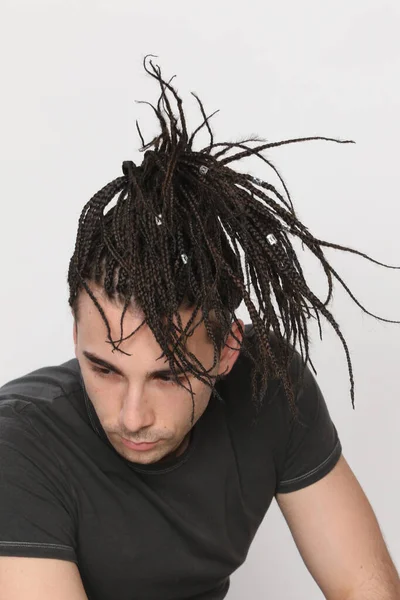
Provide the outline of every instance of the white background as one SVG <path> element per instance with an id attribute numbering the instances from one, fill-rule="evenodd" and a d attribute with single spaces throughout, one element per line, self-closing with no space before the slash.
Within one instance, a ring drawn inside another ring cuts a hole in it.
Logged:
<path id="1" fill-rule="evenodd" d="M 277 148 L 267 155 L 279 167 L 292 194 L 298 215 L 315 236 L 358 248 L 389 264 L 400 264 L 399 207 L 400 8 L 396 0 L 269 2 L 185 1 L 2 0 L 0 22 L 1 92 L 0 130 L 1 204 L 0 230 L 1 306 L 0 383 L 41 366 L 60 363 L 73 357 L 72 322 L 67 303 L 66 268 L 74 246 L 78 217 L 85 202 L 106 183 L 120 175 L 123 159 L 141 160 L 134 122 L 137 117 L 147 141 L 159 130 L 151 109 L 133 100 L 157 101 L 158 85 L 143 72 L 142 59 L 146 53 L 156 54 L 165 76 L 177 75 L 174 83 L 183 98 L 192 131 L 202 120 L 191 91 L 199 93 L 208 113 L 221 109 L 211 122 L 218 141 L 239 139 L 256 134 L 271 141 L 292 137 L 318 135 L 356 140 L 356 145 L 313 142 Z M 395 563 L 400 566 L 400 491 L 399 390 L 400 326 L 380 323 L 361 313 L 342 289 L 337 288 L 332 309 L 348 342 L 353 359 L 356 388 L 356 411 L 351 408 L 346 360 L 340 343 L 327 324 L 323 344 L 316 340 L 313 347 L 319 382 L 340 435 L 345 455 L 374 508 Z M 275 501 L 257 534 L 244 566 L 233 575 L 228 600 L 257 599 L 313 600 L 323 597 L 304 565 Z M 386 270 L 351 255 L 331 250 L 326 254 L 367 308 L 387 318 L 400 319 L 400 272 Z M 324 289 L 320 266 L 301 254 L 311 284 L 322 293 Z M 262 161 L 248 161 L 246 168 L 259 177 L 276 181 Z M 243 309 L 238 314 L 248 320 Z"/>

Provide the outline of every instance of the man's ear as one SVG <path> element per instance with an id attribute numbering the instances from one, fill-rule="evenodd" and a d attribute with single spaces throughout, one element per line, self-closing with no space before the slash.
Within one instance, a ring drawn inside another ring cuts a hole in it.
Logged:
<path id="1" fill-rule="evenodd" d="M 232 335 L 232 331 L 237 339 L 238 338 L 242 343 L 243 336 L 240 332 L 238 325 L 234 322 L 221 353 L 219 369 L 219 375 L 221 376 L 226 375 L 232 370 L 233 366 L 237 359 L 239 355 L 240 351 L 240 346 Z M 238 319 L 241 324 L 243 331 L 245 326 L 243 321 L 240 319 Z"/>

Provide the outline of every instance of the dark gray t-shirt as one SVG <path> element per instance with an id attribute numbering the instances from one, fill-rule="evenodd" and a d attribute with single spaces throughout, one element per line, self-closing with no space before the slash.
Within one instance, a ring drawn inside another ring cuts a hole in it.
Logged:
<path id="1" fill-rule="evenodd" d="M 289 405 L 280 382 L 271 380 L 257 424 L 252 424 L 255 414 L 251 399 L 250 359 L 241 353 L 229 375 L 216 384 L 224 403 L 212 396 L 204 414 L 195 425 L 189 447 L 179 458 L 173 457 L 159 464 L 143 465 L 131 463 L 119 455 L 109 443 L 84 388 L 78 362 L 75 358 L 61 365 L 42 368 L 6 384 L 0 390 L 0 555 L 55 558 L 75 562 L 78 566 L 88 598 L 94 600 L 219 600 L 225 597 L 229 588 L 229 577 L 245 560 L 251 543 L 276 493 L 290 492 L 308 486 L 325 476 L 336 465 L 341 453 L 341 444 L 322 395 L 309 369 L 297 399 L 302 424 L 291 422 Z M 246 336 L 251 336 L 252 326 L 246 325 Z"/>

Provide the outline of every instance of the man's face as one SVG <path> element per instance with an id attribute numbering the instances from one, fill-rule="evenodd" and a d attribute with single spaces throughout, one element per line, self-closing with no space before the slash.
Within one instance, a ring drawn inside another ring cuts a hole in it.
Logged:
<path id="1" fill-rule="evenodd" d="M 75 355 L 79 362 L 86 390 L 108 439 L 118 453 L 132 462 L 144 464 L 154 463 L 171 454 L 180 455 L 188 445 L 191 426 L 192 404 L 190 392 L 173 381 L 168 362 L 165 357 L 156 361 L 163 351 L 148 326 L 144 324 L 132 337 L 121 343 L 119 348 L 131 356 L 113 350 L 107 339 L 106 328 L 98 310 L 85 290 L 80 294 L 78 322 L 74 324 Z M 207 338 L 204 321 L 187 340 L 187 347 L 207 370 L 212 367 L 213 361 L 213 343 Z M 113 341 L 120 339 L 120 320 L 123 307 L 110 302 L 95 285 L 90 286 L 104 311 L 110 327 Z M 211 389 L 188 371 L 188 377 L 194 393 L 194 425 L 204 412 L 211 398 Z M 230 371 L 240 352 L 227 347 L 238 348 L 237 342 L 229 335 L 219 361 L 210 374 L 215 375 Z M 123 337 L 127 336 L 143 322 L 143 315 L 129 311 L 125 313 Z M 122 439 L 136 443 L 147 442 L 158 442 L 153 446 L 140 451 L 127 446 Z M 189 309 L 180 311 L 183 328 L 193 312 Z M 95 357 L 113 366 L 108 369 L 93 361 Z M 232 325 L 236 337 L 241 338 L 237 325 Z M 181 380 L 185 387 L 190 388 L 185 376 L 181 375 Z M 156 372 L 164 370 L 168 373 L 161 374 Z M 196 323 L 202 318 L 197 314 Z"/>

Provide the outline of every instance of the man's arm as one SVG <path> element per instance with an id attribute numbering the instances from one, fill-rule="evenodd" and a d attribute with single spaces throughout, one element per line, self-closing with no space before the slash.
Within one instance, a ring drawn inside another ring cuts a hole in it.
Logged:
<path id="1" fill-rule="evenodd" d="M 57 600 L 87 600 L 87 598 L 76 563 L 57 559 L 14 557 L 0 557 L 0 600 Z"/>
<path id="2" fill-rule="evenodd" d="M 359 483 L 342 455 L 330 473 L 317 482 L 305 488 L 287 494 L 277 493 L 276 499 L 293 536 L 294 540 L 307 568 L 328 600 L 400 600 L 400 579 L 386 546 L 373 510 Z"/>

